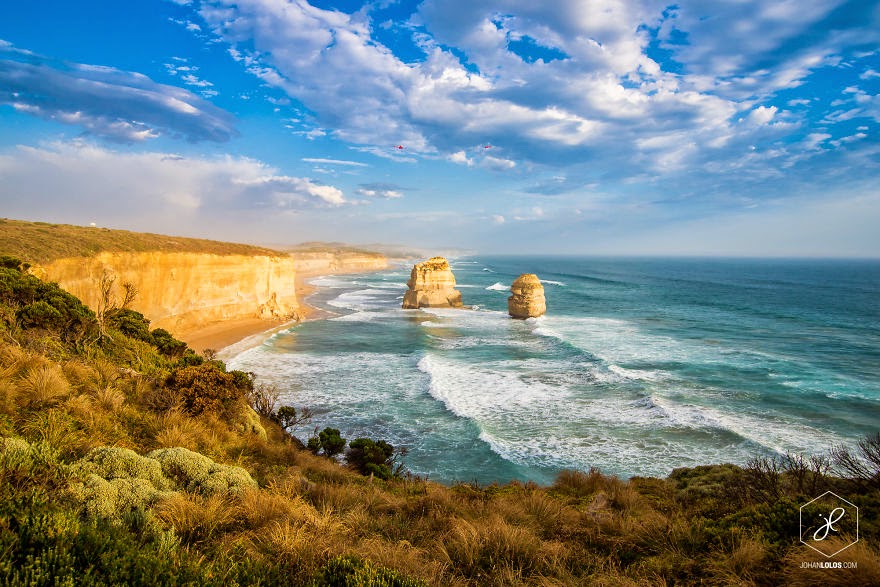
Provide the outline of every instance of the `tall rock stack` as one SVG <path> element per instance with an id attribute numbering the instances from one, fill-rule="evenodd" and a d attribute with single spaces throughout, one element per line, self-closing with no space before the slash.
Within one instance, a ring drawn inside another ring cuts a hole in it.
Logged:
<path id="1" fill-rule="evenodd" d="M 513 283 L 511 287 L 511 295 L 508 299 L 508 309 L 511 317 L 522 319 L 544 315 L 546 311 L 546 304 L 543 285 L 535 274 L 521 274 Z"/>
<path id="2" fill-rule="evenodd" d="M 402 307 L 406 309 L 415 309 L 423 307 L 462 307 L 461 292 L 455 289 L 456 282 L 447 260 L 443 257 L 433 257 L 426 261 L 415 265 L 412 270 L 410 279 L 407 283 L 408 289 L 404 296 Z"/>

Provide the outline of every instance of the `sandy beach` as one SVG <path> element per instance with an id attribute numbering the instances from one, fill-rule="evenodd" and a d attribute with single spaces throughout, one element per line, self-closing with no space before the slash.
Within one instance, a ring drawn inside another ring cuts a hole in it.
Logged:
<path id="1" fill-rule="evenodd" d="M 296 277 L 296 295 L 300 304 L 298 320 L 269 320 L 257 318 L 245 318 L 213 322 L 192 330 L 188 330 L 177 333 L 177 337 L 182 340 L 199 353 L 209 349 L 218 352 L 223 349 L 251 338 L 255 344 L 276 332 L 299 322 L 327 318 L 334 314 L 308 304 L 308 298 L 317 291 L 318 287 L 308 284 L 307 280 L 333 272 L 312 272 Z"/>

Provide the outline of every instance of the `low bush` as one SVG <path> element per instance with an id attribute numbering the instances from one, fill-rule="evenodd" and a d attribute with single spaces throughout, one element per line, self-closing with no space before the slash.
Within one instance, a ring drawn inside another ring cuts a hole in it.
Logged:
<path id="1" fill-rule="evenodd" d="M 217 463 L 203 455 L 181 447 L 157 449 L 147 454 L 147 458 L 159 462 L 163 474 L 175 484 L 181 490 L 208 495 L 220 493 L 238 492 L 248 488 L 257 488 L 257 483 L 244 468 Z"/>
<path id="2" fill-rule="evenodd" d="M 164 386 L 178 395 L 183 409 L 191 416 L 197 416 L 207 413 L 218 415 L 228 414 L 243 406 L 252 382 L 246 375 L 239 372 L 227 373 L 221 370 L 212 362 L 199 365 L 188 366 L 175 369 L 166 380 Z"/>
<path id="3" fill-rule="evenodd" d="M 338 429 L 327 427 L 315 436 L 308 439 L 307 447 L 315 454 L 321 453 L 326 456 L 333 457 L 343 451 L 347 441 L 342 437 Z"/>
<path id="4" fill-rule="evenodd" d="M 393 473 L 393 465 L 394 447 L 383 440 L 375 441 L 368 438 L 359 438 L 349 443 L 349 448 L 346 452 L 346 460 L 348 464 L 363 475 L 372 475 L 381 479 L 390 479 Z"/>

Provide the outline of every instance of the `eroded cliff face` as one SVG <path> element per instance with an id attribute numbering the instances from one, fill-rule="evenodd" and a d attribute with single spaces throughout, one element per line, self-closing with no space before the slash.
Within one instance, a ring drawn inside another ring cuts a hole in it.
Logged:
<path id="1" fill-rule="evenodd" d="M 353 273 L 382 270 L 389 266 L 388 258 L 379 254 L 341 252 L 343 253 L 323 252 L 293 252 L 292 255 L 297 272 L 302 276 L 310 276 L 334 273 Z"/>
<path id="2" fill-rule="evenodd" d="M 57 282 L 66 290 L 80 298 L 93 309 L 98 307 L 100 294 L 99 284 L 104 274 L 114 277 L 117 285 L 127 282 L 134 284 L 138 294 L 131 306 L 151 320 L 151 326 L 164 328 L 175 334 L 192 330 L 213 322 L 245 318 L 288 320 L 297 319 L 299 306 L 295 284 L 296 271 L 295 260 L 289 257 L 150 252 L 136 253 L 105 253 L 88 258 L 65 258 L 56 260 L 34 269 L 40 277 Z"/>
<path id="3" fill-rule="evenodd" d="M 543 285 L 535 274 L 521 274 L 513 283 L 511 287 L 511 295 L 508 299 L 508 307 L 510 316 L 522 319 L 544 315 L 546 311 L 546 304 Z"/>
<path id="4" fill-rule="evenodd" d="M 404 296 L 402 307 L 406 309 L 415 309 L 423 307 L 462 307 L 461 292 L 455 289 L 456 281 L 447 260 L 442 257 L 434 257 L 426 261 L 415 265 L 412 270 L 410 279 L 407 283 L 408 289 Z"/>

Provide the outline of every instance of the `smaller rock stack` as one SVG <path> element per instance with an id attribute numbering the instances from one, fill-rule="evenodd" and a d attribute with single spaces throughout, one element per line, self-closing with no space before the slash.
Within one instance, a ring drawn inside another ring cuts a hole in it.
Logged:
<path id="1" fill-rule="evenodd" d="M 522 319 L 544 315 L 546 311 L 546 304 L 543 286 L 536 274 L 521 274 L 513 283 L 511 287 L 512 294 L 508 299 L 508 308 L 510 316 L 514 318 Z"/>
<path id="2" fill-rule="evenodd" d="M 426 261 L 415 265 L 412 270 L 410 279 L 407 283 L 408 289 L 404 296 L 402 309 L 415 309 L 423 307 L 462 307 L 461 292 L 455 289 L 455 279 L 448 262 L 444 257 L 433 257 Z"/>

